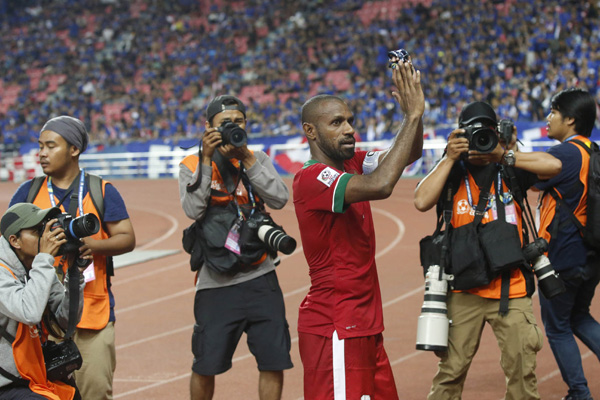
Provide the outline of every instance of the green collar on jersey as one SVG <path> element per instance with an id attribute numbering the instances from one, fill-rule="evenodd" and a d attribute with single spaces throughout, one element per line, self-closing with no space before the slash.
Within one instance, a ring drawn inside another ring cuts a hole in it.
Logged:
<path id="1" fill-rule="evenodd" d="M 306 161 L 303 166 L 302 169 L 308 168 L 310 166 L 319 163 L 319 162 L 313 159 L 309 159 L 311 160 Z"/>

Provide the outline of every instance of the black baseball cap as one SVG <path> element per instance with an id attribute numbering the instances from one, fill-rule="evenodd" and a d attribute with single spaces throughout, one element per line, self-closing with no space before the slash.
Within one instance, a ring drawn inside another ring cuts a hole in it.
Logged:
<path id="1" fill-rule="evenodd" d="M 23 229 L 31 228 L 46 220 L 48 220 L 62 213 L 58 207 L 53 207 L 46 209 L 41 209 L 36 205 L 29 203 L 16 203 L 7 210 L 0 221 L 0 229 L 1 233 L 7 240 L 11 235 L 15 235 Z"/>
<path id="2" fill-rule="evenodd" d="M 226 110 L 237 110 L 243 113 L 244 117 L 246 117 L 246 108 L 243 102 L 239 99 L 234 96 L 228 95 L 220 95 L 212 100 L 209 104 L 206 111 L 206 117 L 208 122 L 212 121 L 213 117 L 217 114 Z"/>
<path id="3" fill-rule="evenodd" d="M 488 121 L 495 125 L 497 124 L 497 117 L 495 112 L 491 106 L 487 103 L 479 101 L 475 101 L 468 104 L 463 108 L 460 114 L 458 119 L 458 123 L 460 128 L 467 126 L 475 122 L 481 122 Z"/>

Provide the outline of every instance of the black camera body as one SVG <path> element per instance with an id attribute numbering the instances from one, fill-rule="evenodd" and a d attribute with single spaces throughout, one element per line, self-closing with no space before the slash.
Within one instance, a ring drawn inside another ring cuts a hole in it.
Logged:
<path id="1" fill-rule="evenodd" d="M 511 144 L 513 134 L 514 124 L 511 120 L 505 119 L 501 119 L 498 124 L 498 133 L 499 139 L 507 145 Z"/>
<path id="2" fill-rule="evenodd" d="M 397 50 L 393 50 L 388 52 L 388 60 L 389 58 L 388 68 L 394 69 L 396 66 L 398 62 L 405 62 L 409 61 L 409 53 L 404 49 L 399 49 Z M 400 60 L 398 61 L 392 61 L 392 58 L 397 58 Z"/>
<path id="3" fill-rule="evenodd" d="M 498 144 L 498 136 L 495 130 L 479 122 L 476 122 L 467 126 L 461 128 L 465 130 L 465 132 L 456 136 L 459 137 L 465 137 L 469 142 L 469 149 L 478 151 L 481 153 L 490 153 L 495 149 Z"/>
<path id="4" fill-rule="evenodd" d="M 231 144 L 235 147 L 241 147 L 247 144 L 247 135 L 246 131 L 237 124 L 231 121 L 227 121 L 222 124 L 216 129 L 221 133 L 222 141 L 222 145 Z"/>
<path id="5" fill-rule="evenodd" d="M 296 248 L 296 240 L 290 236 L 286 234 L 282 227 L 275 224 L 270 216 L 258 211 L 254 211 L 245 222 L 245 226 L 240 237 L 240 243 L 243 248 L 245 243 L 251 243 L 253 238 L 256 237 L 268 247 L 273 252 L 281 251 L 283 253 L 288 255 L 294 252 Z"/>
<path id="6" fill-rule="evenodd" d="M 564 292 L 565 290 L 564 282 L 560 278 L 553 268 L 547 256 L 544 254 L 548 247 L 548 242 L 543 238 L 538 237 L 532 242 L 523 247 L 523 256 L 532 266 L 534 272 L 538 279 L 538 285 L 543 295 L 547 298 L 551 298 Z"/>
<path id="7" fill-rule="evenodd" d="M 529 243 L 523 247 L 523 255 L 526 261 L 530 263 L 534 262 L 536 258 L 544 254 L 548 247 L 548 242 L 543 238 L 537 237 L 533 242 Z"/>
<path id="8" fill-rule="evenodd" d="M 481 153 L 491 153 L 496 147 L 500 140 L 507 145 L 511 143 L 513 134 L 514 123 L 506 118 L 499 121 L 495 130 L 491 127 L 478 122 L 462 127 L 461 128 L 465 130 L 465 134 L 459 134 L 458 137 L 464 137 L 468 139 L 469 143 L 469 149 L 478 151 Z"/>
<path id="9" fill-rule="evenodd" d="M 57 255 L 70 254 L 77 254 L 81 243 L 80 238 L 87 237 L 95 234 L 99 231 L 100 225 L 99 219 L 94 214 L 88 213 L 74 219 L 69 213 L 63 213 L 57 216 L 58 221 L 52 225 L 51 230 L 62 227 L 66 235 L 67 241 L 60 248 Z"/>
<path id="10" fill-rule="evenodd" d="M 57 343 L 50 340 L 44 343 L 42 347 L 48 380 L 51 381 L 65 381 L 72 372 L 81 368 L 82 362 L 82 357 L 74 341 L 70 339 Z"/>

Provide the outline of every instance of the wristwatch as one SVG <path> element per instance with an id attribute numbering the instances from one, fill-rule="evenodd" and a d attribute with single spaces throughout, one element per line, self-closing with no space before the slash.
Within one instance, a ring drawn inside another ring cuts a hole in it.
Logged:
<path id="1" fill-rule="evenodd" d="M 515 155 L 513 150 L 508 150 L 503 156 L 502 160 L 502 164 L 510 167 L 515 165 Z"/>

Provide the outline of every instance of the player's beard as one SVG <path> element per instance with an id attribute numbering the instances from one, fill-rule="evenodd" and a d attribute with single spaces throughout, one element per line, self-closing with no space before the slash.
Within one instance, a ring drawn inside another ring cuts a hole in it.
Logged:
<path id="1" fill-rule="evenodd" d="M 338 161 L 343 161 L 351 159 L 355 153 L 355 141 L 353 137 L 343 137 L 336 142 L 333 142 L 321 140 L 320 141 L 319 145 L 321 149 L 330 159 Z M 352 146 L 344 146 L 344 144 L 352 144 Z"/>

